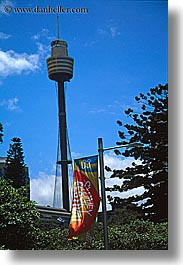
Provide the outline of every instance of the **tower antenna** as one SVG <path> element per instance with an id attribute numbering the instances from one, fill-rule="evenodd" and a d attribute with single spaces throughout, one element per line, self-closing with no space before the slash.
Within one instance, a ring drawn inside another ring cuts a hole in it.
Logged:
<path id="1" fill-rule="evenodd" d="M 59 20 L 59 16 L 57 14 L 57 38 L 60 39 L 60 29 Z"/>

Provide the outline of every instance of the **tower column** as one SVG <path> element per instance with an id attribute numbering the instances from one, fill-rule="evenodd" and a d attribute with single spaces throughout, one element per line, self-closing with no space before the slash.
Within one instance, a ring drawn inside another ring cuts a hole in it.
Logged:
<path id="1" fill-rule="evenodd" d="M 63 208 L 69 211 L 69 202 L 68 173 L 68 161 L 69 163 L 67 156 L 67 134 L 66 117 L 65 98 L 64 83 L 63 81 L 59 81 L 58 84 L 58 105 L 59 125 L 59 137 L 61 156 L 61 161 L 57 161 L 58 164 L 61 164 L 62 178 L 62 188 L 63 204 Z"/>

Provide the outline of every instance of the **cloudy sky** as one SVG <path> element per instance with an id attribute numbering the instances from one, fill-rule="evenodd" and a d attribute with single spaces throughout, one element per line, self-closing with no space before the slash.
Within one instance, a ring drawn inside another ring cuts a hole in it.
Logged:
<path id="1" fill-rule="evenodd" d="M 0 36 L 0 120 L 4 127 L 4 142 L 0 148 L 0 156 L 5 156 L 12 138 L 19 136 L 22 140 L 26 162 L 29 167 L 31 182 L 31 198 L 41 204 L 52 205 L 58 130 L 57 111 L 57 93 L 55 83 L 47 78 L 46 58 L 50 56 L 50 42 L 55 39 L 57 34 L 56 23 L 56 13 L 26 12 L 15 12 L 17 8 L 31 8 L 36 11 L 40 8 L 54 8 L 60 5 L 65 8 L 87 8 L 89 13 L 73 14 L 59 13 L 61 39 L 67 40 L 69 55 L 74 58 L 74 77 L 66 86 L 67 121 L 71 148 L 73 158 L 92 155 L 97 153 L 97 138 L 102 136 L 105 147 L 112 146 L 119 140 L 117 120 L 128 121 L 123 112 L 129 107 L 136 108 L 134 97 L 141 92 L 146 93 L 150 88 L 167 82 L 167 1 L 122 1 L 118 0 L 110 1 L 71 0 L 59 1 L 20 1 L 0 1 L 0 17 L 1 21 Z M 132 160 L 126 160 L 110 152 L 105 154 L 105 163 L 113 168 L 122 168 L 129 164 Z M 107 180 L 107 185 L 112 185 L 111 180 Z"/>

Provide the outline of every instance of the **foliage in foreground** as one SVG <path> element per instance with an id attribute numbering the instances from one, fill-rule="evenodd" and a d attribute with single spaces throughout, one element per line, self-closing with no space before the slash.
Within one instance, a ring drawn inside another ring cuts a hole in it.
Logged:
<path id="1" fill-rule="evenodd" d="M 36 210 L 34 202 L 28 201 L 24 194 L 24 188 L 16 189 L 14 188 L 4 180 L 0 180 L 0 249 L 9 249 L 16 250 L 14 249 L 31 250 L 33 249 L 38 250 L 104 250 L 103 237 L 103 228 L 102 223 L 96 223 L 92 245 L 79 240 L 74 240 L 68 241 L 68 229 L 49 229 L 39 224 L 39 214 Z M 112 221 L 108 226 L 109 244 L 110 250 L 152 250 L 167 249 L 168 245 L 168 223 L 158 223 L 130 218 L 129 221 L 117 220 L 116 224 Z"/>
<path id="2" fill-rule="evenodd" d="M 163 223 L 155 224 L 152 222 L 141 220 L 136 220 L 129 223 L 130 224 L 112 225 L 108 227 L 109 242 L 109 246 L 111 250 L 163 250 L 168 248 L 168 223 Z M 61 230 L 59 229 L 54 229 L 46 231 L 37 230 L 37 241 L 35 245 L 35 249 L 56 250 L 104 250 L 102 227 L 102 223 L 97 223 L 95 229 L 95 235 L 92 244 L 87 243 L 79 240 L 74 240 L 68 241 L 68 229 Z"/>
<path id="3" fill-rule="evenodd" d="M 39 218 L 39 214 L 36 209 L 34 202 L 28 200 L 25 196 L 25 188 L 23 187 L 16 189 L 10 185 L 6 180 L 0 180 L 0 243 L 1 249 L 7 248 L 8 249 L 32 249 L 34 245 L 35 239 L 35 235 L 34 231 L 35 229 L 35 225 Z"/>

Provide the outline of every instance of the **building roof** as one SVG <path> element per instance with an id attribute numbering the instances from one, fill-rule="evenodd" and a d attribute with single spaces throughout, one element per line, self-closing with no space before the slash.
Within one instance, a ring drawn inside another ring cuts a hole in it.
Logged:
<path id="1" fill-rule="evenodd" d="M 66 217 L 70 218 L 71 214 L 71 213 L 64 209 L 51 207 L 36 205 L 36 207 L 39 213 L 44 214 L 55 216 L 59 216 Z"/>
<path id="2" fill-rule="evenodd" d="M 0 155 L 0 163 L 4 164 L 5 162 L 6 164 L 6 157 L 1 157 Z"/>

